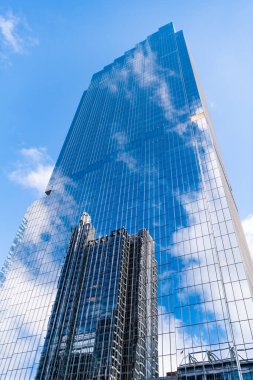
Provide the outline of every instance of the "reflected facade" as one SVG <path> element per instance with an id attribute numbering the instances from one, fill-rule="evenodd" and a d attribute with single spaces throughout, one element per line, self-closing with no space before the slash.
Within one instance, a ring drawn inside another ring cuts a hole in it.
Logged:
<path id="1" fill-rule="evenodd" d="M 157 324 L 157 266 L 154 256 L 154 245 L 152 239 L 146 230 L 142 230 L 135 235 L 128 235 L 125 228 L 119 229 L 102 238 L 91 240 L 94 233 L 89 215 L 84 213 L 78 226 L 73 231 L 66 259 L 60 277 L 57 294 L 51 317 L 36 379 L 84 379 L 88 380 L 97 379 L 114 379 L 119 378 L 127 380 L 154 378 L 158 377 Z"/>
<path id="2" fill-rule="evenodd" d="M 213 360 L 224 364 L 220 373 L 235 373 L 240 380 L 251 377 L 250 365 L 253 359 L 253 282 L 252 277 L 253 267 L 215 135 L 182 32 L 175 32 L 172 24 L 168 24 L 94 75 L 88 88 L 83 95 L 58 159 L 44 197 L 34 202 L 25 214 L 26 226 L 2 276 L 0 308 L 0 379 L 33 379 L 37 376 L 45 347 L 51 313 L 57 299 L 61 275 L 72 234 L 84 209 L 91 215 L 96 239 L 124 226 L 129 236 L 145 229 L 152 238 L 157 266 L 157 316 L 150 316 L 151 323 L 158 319 L 158 331 L 152 330 L 146 331 L 150 341 L 158 341 L 158 369 L 160 377 L 179 376 L 183 368 L 202 368 L 204 373 Z M 154 275 L 152 281 L 154 288 L 156 280 Z"/>

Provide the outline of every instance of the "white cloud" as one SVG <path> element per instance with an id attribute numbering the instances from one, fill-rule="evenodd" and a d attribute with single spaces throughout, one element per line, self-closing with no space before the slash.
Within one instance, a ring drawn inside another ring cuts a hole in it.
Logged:
<path id="1" fill-rule="evenodd" d="M 33 161 L 37 161 L 38 162 L 45 159 L 49 157 L 46 152 L 45 148 L 22 148 L 20 152 L 23 156 L 31 158 Z"/>
<path id="2" fill-rule="evenodd" d="M 9 53 L 16 54 L 24 54 L 28 47 L 38 44 L 38 40 L 31 36 L 31 31 L 24 17 L 22 17 L 15 15 L 11 12 L 6 13 L 8 14 L 0 14 L 0 59 L 3 61 L 8 61 Z"/>
<path id="3" fill-rule="evenodd" d="M 120 131 L 120 132 L 113 133 L 115 134 L 112 136 L 116 141 L 119 148 L 124 148 L 125 144 L 126 144 L 128 139 L 127 140 L 127 136 L 125 132 Z"/>
<path id="4" fill-rule="evenodd" d="M 158 342 L 159 364 L 159 376 L 166 376 L 167 371 L 168 372 L 176 371 L 179 365 L 186 363 L 188 354 L 194 354 L 194 357 L 200 361 L 204 360 L 204 354 L 206 353 L 200 351 L 200 347 L 206 345 L 207 343 L 203 335 L 200 331 L 198 335 L 188 332 L 181 319 L 177 318 L 172 314 L 166 313 L 166 308 L 163 306 L 158 306 Z"/>
<path id="5" fill-rule="evenodd" d="M 39 194 L 43 193 L 46 187 L 52 173 L 53 167 L 52 160 L 48 155 L 45 148 L 29 148 L 27 149 L 21 149 L 19 153 L 20 153 L 20 160 L 16 164 L 15 169 L 9 173 L 9 178 L 14 182 L 26 188 L 31 188 L 36 190 Z"/>
<path id="6" fill-rule="evenodd" d="M 112 74 L 110 71 L 105 73 L 103 79 L 103 84 L 113 93 L 123 90 L 127 99 L 133 99 L 133 94 L 129 80 L 132 77 L 136 78 L 136 82 L 141 89 L 150 88 L 150 98 L 156 105 L 160 107 L 166 120 L 173 120 L 175 124 L 179 123 L 178 116 L 182 116 L 179 111 L 175 109 L 168 81 L 163 78 L 164 74 L 169 77 L 178 75 L 173 70 L 163 68 L 159 63 L 155 52 L 151 48 L 149 41 L 147 41 L 143 44 L 140 44 L 133 54 L 128 56 L 124 68 L 120 68 Z M 183 115 L 187 114 L 186 110 L 183 110 Z"/>
<path id="7" fill-rule="evenodd" d="M 119 150 L 117 158 L 117 161 L 122 161 L 127 166 L 130 171 L 134 171 L 137 170 L 137 160 L 133 157 L 132 157 L 130 153 L 125 151 L 125 145 L 127 144 L 128 140 L 127 134 L 124 132 L 120 131 L 113 134 L 113 140 L 114 138 L 117 144 L 117 147 Z"/>
<path id="8" fill-rule="evenodd" d="M 61 176 L 61 180 L 54 187 L 53 195 L 36 200 L 29 208 L 25 216 L 28 222 L 22 243 L 22 251 L 27 253 L 27 257 L 32 257 L 32 262 L 17 256 L 14 263 L 16 276 L 12 280 L 13 272 L 9 271 L 2 286 L 0 294 L 0 300 L 6 300 L 6 306 L 2 311 L 0 322 L 0 341 L 5 341 L 6 345 L 0 345 L 0 371 L 4 371 L 1 367 L 18 369 L 18 377 L 24 379 L 30 379 L 37 365 L 44 342 L 45 333 L 57 290 L 55 286 L 61 265 L 58 253 L 66 251 L 66 242 L 70 233 L 69 226 L 72 216 L 72 210 L 76 208 L 75 200 L 66 189 L 67 186 L 75 186 L 69 178 Z M 39 160 L 46 155 L 45 149 L 32 148 L 23 150 L 22 155 L 28 157 L 32 157 L 34 161 Z M 47 235 L 50 240 L 50 246 L 43 244 L 43 236 Z M 63 215 L 57 212 L 62 203 L 65 207 Z M 11 286 L 11 295 L 6 297 Z M 9 357 L 4 356 L 8 348 Z M 38 223 L 37 217 L 40 213 L 40 222 Z M 54 196 L 53 202 L 49 199 Z M 37 347 L 37 351 L 32 348 Z M 27 350 L 30 354 L 26 355 Z"/>
<path id="9" fill-rule="evenodd" d="M 19 22 L 19 19 L 12 14 L 10 14 L 5 17 L 1 15 L 0 16 L 0 31 L 1 29 L 2 38 L 5 44 L 9 46 L 15 53 L 21 53 L 23 49 L 22 46 L 22 41 L 18 34 L 16 30 Z"/>
<path id="10" fill-rule="evenodd" d="M 0 326 L 0 341 L 8 342 L 9 352 L 14 354 L 5 359 L 5 354 L 6 346 L 1 345 L 0 350 L 1 363 L 6 361 L 5 368 L 9 368 L 18 369 L 18 361 L 16 360 L 17 356 L 23 360 L 23 368 L 32 367 L 38 353 L 31 348 L 41 346 L 43 342 L 42 332 L 46 329 L 56 291 L 51 284 L 46 281 L 38 286 L 34 286 L 35 282 L 35 278 L 28 271 L 21 261 L 18 261 L 17 270 L 18 274 L 12 282 L 12 297 L 7 300 L 5 310 L 2 311 Z M 23 379 L 31 378 L 25 370 L 19 369 Z M 26 312 L 20 317 L 20 312 L 21 306 L 20 299 L 22 296 L 22 307 Z M 7 290 L 5 285 L 2 291 L 2 297 L 6 297 Z M 10 331 L 13 326 L 13 335 L 10 342 Z M 24 352 L 31 351 L 30 356 L 25 357 Z M 27 312 L 30 311 L 39 310 L 39 319 L 38 313 L 32 312 Z M 44 273 L 41 278 L 48 276 L 48 273 Z"/>
<path id="11" fill-rule="evenodd" d="M 242 224 L 248 244 L 252 259 L 253 259 L 253 214 L 249 214 L 242 222 Z"/>
<path id="12" fill-rule="evenodd" d="M 121 161 L 126 164 L 126 165 L 130 171 L 135 171 L 137 166 L 137 160 L 133 157 L 127 152 L 121 152 L 123 153 L 119 153 L 117 159 L 119 161 Z"/>

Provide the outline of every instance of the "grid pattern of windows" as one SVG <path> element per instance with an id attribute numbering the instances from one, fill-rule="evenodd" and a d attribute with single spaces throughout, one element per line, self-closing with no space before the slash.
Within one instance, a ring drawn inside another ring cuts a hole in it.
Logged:
<path id="1" fill-rule="evenodd" d="M 33 203 L 25 215 L 27 223 L 22 239 L 16 246 L 1 286 L 0 311 L 0 369 L 1 379 L 34 379 L 38 369 L 52 307 L 56 299 L 58 284 L 72 232 L 71 228 L 77 225 L 84 209 L 91 215 L 97 238 L 125 226 L 130 236 L 145 228 L 154 241 L 158 277 L 157 302 L 158 331 L 149 338 L 158 341 L 158 370 L 161 377 L 180 373 L 190 365 L 201 366 L 205 370 L 213 357 L 230 367 L 240 378 L 249 376 L 248 370 L 253 360 L 253 268 L 229 184 L 224 169 L 213 129 L 201 95 L 196 75 L 193 70 L 182 31 L 174 33 L 173 24 L 168 24 L 94 75 L 81 100 L 47 189 L 47 196 Z"/>
<path id="2" fill-rule="evenodd" d="M 145 229 L 134 235 L 128 235 L 125 229 L 119 229 L 108 236 L 94 240 L 90 240 L 93 231 L 90 226 L 90 221 L 82 219 L 78 227 L 74 229 L 67 255 L 59 281 L 58 290 L 50 321 L 36 379 L 112 379 L 116 378 L 129 379 L 142 379 L 158 377 L 157 328 L 157 267 L 154 257 L 154 251 L 153 240 Z"/>

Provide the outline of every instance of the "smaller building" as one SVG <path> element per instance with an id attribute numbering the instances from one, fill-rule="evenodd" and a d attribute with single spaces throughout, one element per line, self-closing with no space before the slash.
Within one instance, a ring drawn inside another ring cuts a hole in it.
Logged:
<path id="1" fill-rule="evenodd" d="M 134 235 L 129 235 L 124 227 L 115 231 L 108 236 L 94 240 L 94 232 L 89 215 L 84 213 L 79 224 L 73 231 L 65 262 L 60 276 L 57 295 L 50 321 L 36 379 L 120 379 L 125 380 L 154 378 L 158 377 L 157 308 L 157 266 L 154 256 L 154 243 L 147 230 L 143 229 Z"/>
<path id="2" fill-rule="evenodd" d="M 177 368 L 177 371 L 167 373 L 166 377 L 160 378 L 158 379 L 163 380 L 240 380 L 239 374 L 233 347 L 229 347 L 228 353 L 229 353 L 228 358 L 221 359 L 217 357 L 215 353 L 208 351 L 205 354 L 206 361 L 199 361 L 191 354 L 187 355 L 188 363 L 182 364 Z M 246 360 L 240 357 L 240 363 L 242 378 L 244 380 L 253 380 L 253 360 Z"/>

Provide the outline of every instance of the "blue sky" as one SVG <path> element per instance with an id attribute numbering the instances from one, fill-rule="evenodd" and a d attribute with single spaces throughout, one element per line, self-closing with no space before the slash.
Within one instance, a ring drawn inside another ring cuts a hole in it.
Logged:
<path id="1" fill-rule="evenodd" d="M 0 7 L 0 123 L 1 130 L 0 149 L 1 168 L 0 173 L 1 189 L 0 206 L 1 210 L 0 227 L 1 244 L 0 255 L 0 266 L 4 259 L 27 207 L 32 201 L 42 195 L 45 182 L 56 160 L 83 91 L 88 85 L 92 74 L 116 58 L 168 22 L 173 20 L 176 30 L 183 30 L 208 103 L 237 205 L 249 238 L 253 246 L 253 173 L 252 169 L 253 155 L 253 89 L 253 25 L 252 21 L 253 5 L 252 1 L 184 0 L 133 0 L 123 1 L 109 0 L 77 1 L 73 2 L 65 1 L 60 2 L 28 0 L 22 2 L 2 0 Z"/>

